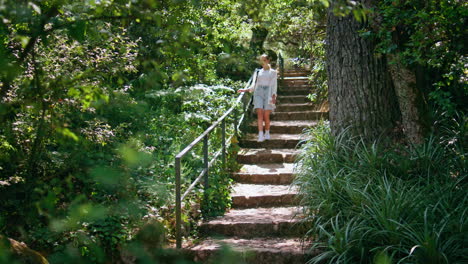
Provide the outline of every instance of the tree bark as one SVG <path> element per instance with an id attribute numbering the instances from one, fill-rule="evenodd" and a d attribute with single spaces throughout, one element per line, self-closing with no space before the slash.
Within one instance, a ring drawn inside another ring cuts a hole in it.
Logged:
<path id="1" fill-rule="evenodd" d="M 268 34 L 269 33 L 267 29 L 261 26 L 257 26 L 253 28 L 252 29 L 252 35 L 250 43 L 250 49 L 255 52 L 258 53 L 263 52 L 264 49 L 263 46 Z"/>
<path id="2" fill-rule="evenodd" d="M 38 252 L 31 249 L 23 242 L 19 242 L 10 238 L 7 238 L 1 235 L 0 236 L 0 253 L 7 254 L 11 255 L 9 260 L 14 261 L 20 261 L 20 263 L 43 264 L 48 264 L 47 259 Z M 1 251 L 6 250 L 3 252 Z"/>
<path id="3" fill-rule="evenodd" d="M 399 55 L 389 55 L 389 60 L 390 58 L 389 68 L 397 96 L 402 119 L 403 132 L 404 132 L 407 142 L 414 144 L 419 144 L 423 142 L 424 136 L 424 128 L 422 120 L 422 102 L 419 102 L 422 97 L 421 93 L 418 90 L 416 84 L 417 84 L 416 75 L 414 72 L 402 65 L 398 56 Z"/>
<path id="4" fill-rule="evenodd" d="M 374 44 L 371 40 L 360 37 L 358 31 L 362 26 L 353 16 L 337 17 L 330 11 L 328 15 L 327 38 L 327 66 L 330 110 L 329 115 L 332 133 L 336 135 L 345 129 L 349 127 L 352 136 L 361 136 L 370 141 L 374 140 L 385 134 L 392 134 L 400 118 L 400 114 L 397 99 L 387 65 L 385 57 L 375 57 L 374 52 Z"/>

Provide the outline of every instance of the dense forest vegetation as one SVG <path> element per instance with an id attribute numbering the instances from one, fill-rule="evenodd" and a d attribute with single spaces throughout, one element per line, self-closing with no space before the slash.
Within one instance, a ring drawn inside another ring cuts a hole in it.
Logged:
<path id="1" fill-rule="evenodd" d="M 244 85 L 257 65 L 256 56 L 264 52 L 305 59 L 310 62 L 312 90 L 309 98 L 313 101 L 330 99 L 330 121 L 308 131 L 310 137 L 298 162 L 298 180 L 305 205 L 313 223 L 309 234 L 323 242 L 316 245 L 324 252 L 312 261 L 335 263 L 395 263 L 462 263 L 466 262 L 467 226 L 467 105 L 468 101 L 466 35 L 468 7 L 464 1 L 450 0 L 379 1 L 275 0 L 268 1 L 152 0 L 125 1 L 121 0 L 84 1 L 60 0 L 31 1 L 0 0 L 0 262 L 13 263 L 5 238 L 15 239 L 44 254 L 50 263 L 118 263 L 133 256 L 146 263 L 158 259 L 165 263 L 176 262 L 179 257 L 160 249 L 162 245 L 172 241 L 173 227 L 174 155 L 233 104 L 236 90 Z M 215 164 L 210 203 L 202 207 L 202 214 L 184 209 L 185 236 L 195 235 L 198 218 L 221 214 L 230 205 L 228 172 Z M 201 149 L 196 149 L 184 164 L 184 184 L 189 183 L 201 163 Z M 201 200 L 198 191 L 186 204 Z M 211 142 L 213 150 L 218 142 L 215 136 Z"/>
<path id="2" fill-rule="evenodd" d="M 310 263 L 466 263 L 468 254 L 466 246 L 468 230 L 468 195 L 467 150 L 468 126 L 466 114 L 468 104 L 466 30 L 468 6 L 464 1 L 379 1 L 332 1 L 327 18 L 326 56 L 330 121 L 306 132 L 310 139 L 304 146 L 298 162 L 298 175 L 296 182 L 301 190 L 303 203 L 312 224 L 309 235 L 320 240 L 312 247 L 321 251 L 312 259 Z"/>
<path id="3" fill-rule="evenodd" d="M 62 0 L 40 1 L 8 1 L 0 1 L 1 32 L 0 61 L 0 119 L 0 181 L 1 199 L 0 232 L 3 236 L 16 239 L 41 252 L 53 263 L 89 263 L 118 262 L 124 252 L 133 251 L 130 242 L 146 242 L 136 233 L 145 224 L 159 232 L 146 243 L 158 248 L 162 230 L 170 239 L 173 228 L 174 155 L 200 133 L 232 103 L 236 89 L 241 88 L 256 67 L 256 56 L 263 51 L 264 37 L 250 37 L 251 32 L 268 24 L 272 42 L 297 33 L 296 29 L 313 20 L 300 20 L 298 16 L 310 8 L 304 3 L 276 1 L 265 6 L 253 1 L 72 1 Z M 229 205 L 227 173 L 220 172 L 213 180 L 216 184 L 212 196 L 216 198 L 205 210 L 205 215 L 220 214 Z M 201 161 L 199 149 L 185 161 L 185 182 L 189 181 Z M 311 44 L 304 39 L 297 43 L 304 54 Z M 188 222 L 189 212 L 185 211 L 183 220 Z M 2 253 L 2 261 L 8 262 L 7 257 Z M 193 232 L 188 225 L 187 232 Z"/>

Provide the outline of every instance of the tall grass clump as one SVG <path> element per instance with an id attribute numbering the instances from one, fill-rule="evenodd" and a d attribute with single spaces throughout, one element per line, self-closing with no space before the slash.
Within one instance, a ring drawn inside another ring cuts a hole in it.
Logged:
<path id="1" fill-rule="evenodd" d="M 466 143 L 466 117 L 464 122 L 458 122 L 456 128 L 443 130 L 450 132 L 431 136 L 423 144 L 416 146 L 398 146 L 381 141 L 370 143 L 360 139 L 351 137 L 347 130 L 335 137 L 331 135 L 329 126 L 326 122 L 305 132 L 309 139 L 303 146 L 302 154 L 298 157 L 296 166 L 297 174 L 295 182 L 299 187 L 307 218 L 312 224 L 307 235 L 315 239 L 313 249 L 319 252 L 308 263 L 421 263 L 425 264 L 438 263 L 468 263 L 468 188 Z"/>

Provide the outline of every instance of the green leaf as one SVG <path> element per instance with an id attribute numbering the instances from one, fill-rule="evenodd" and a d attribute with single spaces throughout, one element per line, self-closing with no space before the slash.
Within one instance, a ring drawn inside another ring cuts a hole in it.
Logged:
<path id="1" fill-rule="evenodd" d="M 374 263 L 377 264 L 391 264 L 392 262 L 392 258 L 385 252 L 382 251 L 377 254 L 376 255 L 374 258 Z"/>
<path id="2" fill-rule="evenodd" d="M 328 8 L 330 4 L 328 0 L 320 0 L 321 4 L 325 6 L 325 8 Z"/>
<path id="3" fill-rule="evenodd" d="M 22 48 L 25 48 L 28 44 L 30 40 L 30 37 L 26 36 L 22 36 L 20 35 L 16 37 L 19 39 L 19 40 L 22 46 Z"/>
<path id="4" fill-rule="evenodd" d="M 85 21 L 77 21 L 77 22 L 72 24 L 68 27 L 69 35 L 72 38 L 80 42 L 83 42 L 85 39 L 86 34 L 87 22 Z"/>
<path id="5" fill-rule="evenodd" d="M 28 5 L 32 7 L 32 8 L 36 13 L 41 14 L 41 10 L 39 6 L 38 6 L 32 2 L 29 2 Z"/>
<path id="6" fill-rule="evenodd" d="M 78 136 L 69 129 L 68 128 L 64 128 L 60 127 L 61 128 L 57 128 L 56 131 L 63 135 L 63 136 L 71 138 L 75 141 L 78 141 L 79 140 Z"/>

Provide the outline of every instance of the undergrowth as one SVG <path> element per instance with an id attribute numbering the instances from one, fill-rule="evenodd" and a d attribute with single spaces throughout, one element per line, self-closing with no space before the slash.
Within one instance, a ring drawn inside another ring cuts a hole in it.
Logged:
<path id="1" fill-rule="evenodd" d="M 443 133 L 431 136 L 423 144 L 416 146 L 396 146 L 382 142 L 367 143 L 357 138 L 353 138 L 345 131 L 334 138 L 331 134 L 329 126 L 326 122 L 305 132 L 309 139 L 303 146 L 303 151 L 297 161 L 297 177 L 295 182 L 299 187 L 308 220 L 312 221 L 312 226 L 307 235 L 313 237 L 317 240 L 311 250 L 318 250 L 319 254 L 310 259 L 309 263 L 468 263 L 468 235 L 468 196 L 466 192 L 468 188 L 466 145 L 466 117 L 454 126 L 445 128 Z"/>

